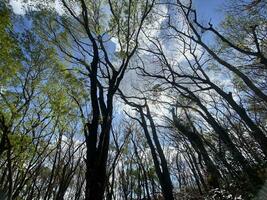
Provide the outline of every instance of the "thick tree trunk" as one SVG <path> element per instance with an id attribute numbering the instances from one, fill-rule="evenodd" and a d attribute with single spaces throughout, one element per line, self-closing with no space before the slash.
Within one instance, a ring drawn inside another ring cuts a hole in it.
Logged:
<path id="1" fill-rule="evenodd" d="M 100 200 L 104 199 L 104 195 L 106 186 L 106 168 L 108 152 L 109 144 L 109 136 L 111 125 L 111 117 L 105 117 L 101 128 L 102 130 L 99 139 L 98 146 L 96 146 L 96 142 L 97 136 L 92 130 L 97 130 L 96 126 L 90 129 L 89 125 L 89 136 L 86 141 L 87 146 L 87 150 L 86 169 L 87 167 L 86 176 L 86 185 L 85 200 Z"/>
<path id="2" fill-rule="evenodd" d="M 105 176 L 105 171 L 104 174 L 100 172 L 103 170 L 99 170 L 90 166 L 92 168 L 87 167 L 86 178 L 86 200 L 102 200 L 104 196 L 105 184 L 105 177 L 102 176 Z"/>
<path id="3" fill-rule="evenodd" d="M 7 148 L 6 147 L 7 135 L 4 133 L 3 133 L 0 144 L 0 157 Z"/>

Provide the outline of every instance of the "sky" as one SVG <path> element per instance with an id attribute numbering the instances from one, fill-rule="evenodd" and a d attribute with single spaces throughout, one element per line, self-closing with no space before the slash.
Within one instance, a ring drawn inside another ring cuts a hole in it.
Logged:
<path id="1" fill-rule="evenodd" d="M 26 0 L 9 0 L 9 2 L 12 8 L 14 13 L 20 15 L 24 15 L 25 13 L 24 5 L 28 5 L 23 2 Z M 55 0 L 53 4 L 51 4 L 51 7 L 54 7 L 59 14 L 63 14 L 64 11 L 63 11 L 62 7 L 61 2 L 60 0 Z M 34 1 L 29 0 L 29 2 L 33 2 Z"/>
<path id="2" fill-rule="evenodd" d="M 203 24 L 207 24 L 210 20 L 212 24 L 217 25 L 223 20 L 224 15 L 222 11 L 220 9 L 222 8 L 223 4 L 226 1 L 220 0 L 193 0 L 193 2 L 198 14 L 198 19 L 202 22 L 206 22 Z M 10 4 L 14 12 L 15 13 L 21 15 L 25 14 L 25 10 L 23 8 L 23 0 L 10 0 Z M 55 0 L 55 4 L 51 5 L 51 7 L 55 7 L 55 8 L 59 14 L 62 14 L 62 10 L 60 2 L 62 0 Z M 115 38 L 113 38 L 112 43 L 113 41 L 114 45 L 110 45 L 111 51 L 118 51 L 120 46 L 116 44 Z M 125 80 L 131 80 L 136 83 L 136 79 L 129 78 L 125 78 Z M 128 72 L 128 76 L 133 77 L 133 74 L 129 73 Z M 129 83 L 125 84 L 129 87 Z"/>
<path id="3" fill-rule="evenodd" d="M 223 0 L 193 0 L 194 3 L 198 12 L 199 12 L 199 17 L 204 19 L 207 20 L 212 20 L 212 23 L 217 24 L 220 22 L 223 17 L 223 12 L 219 10 L 222 8 L 222 7 L 225 1 Z M 23 0 L 9 0 L 11 7 L 12 5 L 13 11 L 17 14 L 25 14 L 25 12 L 23 9 Z M 60 8 L 60 0 L 56 0 L 55 3 L 55 7 L 58 12 L 62 12 L 62 10 Z"/>
<path id="4" fill-rule="evenodd" d="M 198 14 L 198 16 L 201 20 L 202 19 L 209 21 L 211 20 L 211 23 L 215 24 L 213 25 L 218 25 L 222 20 L 224 16 L 222 9 L 225 2 L 224 0 L 193 0 L 194 3 Z"/>

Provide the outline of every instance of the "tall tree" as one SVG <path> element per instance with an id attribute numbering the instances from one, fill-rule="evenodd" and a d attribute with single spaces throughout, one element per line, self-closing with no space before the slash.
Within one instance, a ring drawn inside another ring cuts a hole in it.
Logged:
<path id="1" fill-rule="evenodd" d="M 147 0 L 145 1 L 108 1 L 107 4 L 103 1 L 90 1 L 80 0 L 75 2 L 62 1 L 67 14 L 60 18 L 56 17 L 51 20 L 61 28 L 56 30 L 50 23 L 47 33 L 50 41 L 54 43 L 61 52 L 72 62 L 77 63 L 78 67 L 71 67 L 74 71 L 77 70 L 79 75 L 82 75 L 88 83 L 90 88 L 90 102 L 87 102 L 91 110 L 90 115 L 92 117 L 86 119 L 84 126 L 84 134 L 87 148 L 86 159 L 86 199 L 102 199 L 105 191 L 106 179 L 106 167 L 113 114 L 113 106 L 114 96 L 123 78 L 130 61 L 134 54 L 138 46 L 138 39 L 142 28 L 153 6 L 154 1 Z M 115 48 L 120 48 L 119 52 L 115 52 L 107 47 L 113 44 L 109 40 L 113 38 L 118 42 Z M 104 16 L 104 11 L 108 11 L 110 16 Z M 68 45 L 63 44 L 64 39 Z M 75 6 L 78 9 L 74 10 Z"/>

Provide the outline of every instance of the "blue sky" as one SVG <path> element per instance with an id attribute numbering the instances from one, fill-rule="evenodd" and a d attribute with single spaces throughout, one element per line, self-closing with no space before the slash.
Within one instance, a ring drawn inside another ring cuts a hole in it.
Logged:
<path id="1" fill-rule="evenodd" d="M 217 25 L 223 20 L 224 14 L 222 10 L 223 7 L 225 2 L 224 0 L 193 0 L 194 4 L 198 14 L 199 19 L 202 19 L 209 22 L 211 19 L 211 22 L 215 25 Z"/>
<path id="2" fill-rule="evenodd" d="M 224 0 L 193 0 L 193 2 L 198 12 L 200 17 L 205 19 L 208 20 L 211 18 L 213 23 L 217 24 L 223 17 L 223 12 L 221 11 L 220 10 L 225 2 Z M 22 14 L 26 13 L 23 11 L 22 5 L 23 0 L 9 0 L 10 3 L 16 14 Z M 55 6 L 58 11 L 60 11 L 59 1 L 61 0 L 56 0 Z"/>

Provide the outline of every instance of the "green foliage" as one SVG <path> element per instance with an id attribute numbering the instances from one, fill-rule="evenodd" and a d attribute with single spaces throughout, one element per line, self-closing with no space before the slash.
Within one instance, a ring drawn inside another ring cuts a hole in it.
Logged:
<path id="1" fill-rule="evenodd" d="M 32 144 L 32 139 L 31 137 L 27 135 L 24 135 L 17 133 L 13 134 L 11 134 L 8 136 L 11 144 L 13 154 L 16 160 L 17 167 L 21 170 L 23 170 L 25 162 L 29 161 L 29 159 L 31 159 L 34 154 L 34 150 L 35 148 L 33 142 Z"/>
<path id="2" fill-rule="evenodd" d="M 255 45 L 254 41 L 253 30 L 257 34 L 258 40 L 262 49 L 266 48 L 266 41 L 265 32 L 266 32 L 265 28 L 267 21 L 267 14 L 265 10 L 267 5 L 257 4 L 251 9 L 244 9 L 242 6 L 238 11 L 237 9 L 226 12 L 226 16 L 224 20 L 221 25 L 222 30 L 229 40 L 233 43 L 238 47 L 245 50 L 250 50 L 255 51 Z M 227 44 L 223 44 L 221 45 L 227 47 Z"/>
<path id="3" fill-rule="evenodd" d="M 14 75 L 20 68 L 20 57 L 21 59 L 20 49 L 14 36 L 12 33 L 12 26 L 10 12 L 4 5 L 0 4 L 0 84 L 3 86 L 6 82 L 7 81 L 11 79 Z"/>

